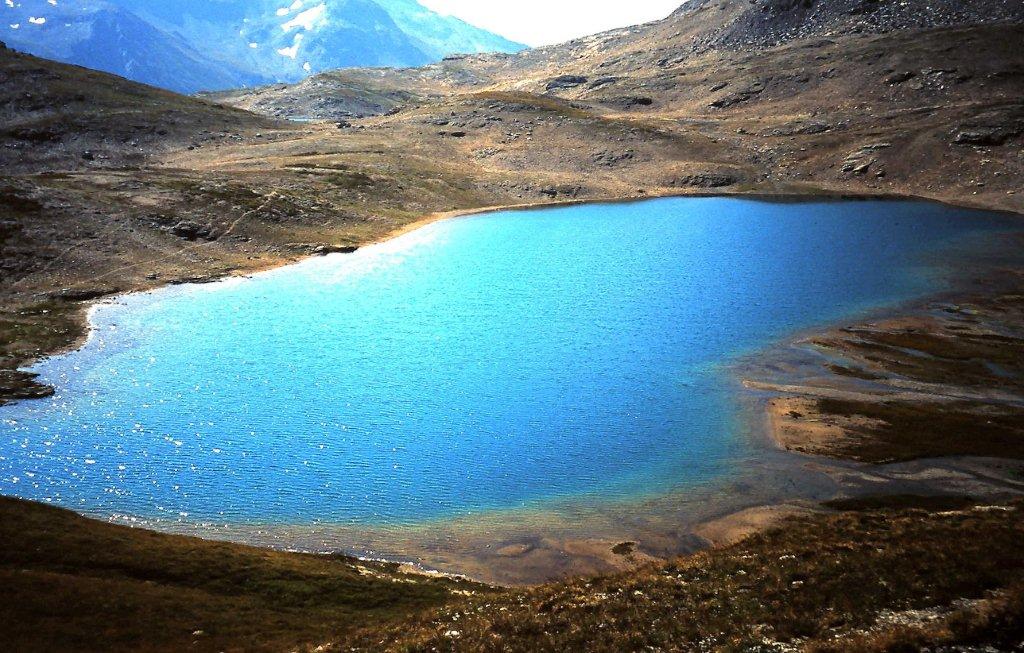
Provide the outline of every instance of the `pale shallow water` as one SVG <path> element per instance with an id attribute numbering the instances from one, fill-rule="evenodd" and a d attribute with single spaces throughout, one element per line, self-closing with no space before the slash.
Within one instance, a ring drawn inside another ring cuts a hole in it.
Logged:
<path id="1" fill-rule="evenodd" d="M 131 515 L 145 520 L 236 525 L 297 525 L 394 526 L 518 508 L 538 509 L 563 499 L 590 505 L 684 492 L 720 481 L 763 453 L 742 430 L 728 363 L 801 330 L 942 289 L 945 257 L 1016 228 L 1007 217 L 926 203 L 881 201 L 787 203 L 707 197 L 498 213 L 441 222 L 355 254 L 324 257 L 249 278 L 126 296 L 94 310 L 95 333 L 81 350 L 43 362 L 34 369 L 58 389 L 53 399 L 0 408 L 0 493 L 55 503 L 97 516 Z"/>

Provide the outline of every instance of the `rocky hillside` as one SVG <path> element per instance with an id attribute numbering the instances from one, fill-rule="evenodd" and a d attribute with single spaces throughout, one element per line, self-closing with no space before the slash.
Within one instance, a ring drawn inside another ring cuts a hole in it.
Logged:
<path id="1" fill-rule="evenodd" d="M 234 109 L 134 85 L 116 78 L 0 51 L 4 143 L 0 151 L 7 202 L 19 211 L 0 262 L 9 273 L 0 295 L 15 309 L 62 291 L 81 297 L 258 267 L 378 238 L 433 213 L 486 206 L 702 192 L 905 194 L 1016 211 L 1023 210 L 1024 63 L 1019 52 L 1024 33 L 1020 3 L 987 0 L 961 9 L 940 2 L 868 3 L 853 14 L 846 0 L 785 4 L 722 0 L 688 4 L 664 21 L 519 54 L 456 56 L 421 68 L 344 70 L 317 75 L 299 83 L 210 96 Z M 9 367 L 68 337 L 45 338 L 34 325 L 57 314 L 50 309 L 12 321 L 3 359 Z M 797 18 L 809 20 L 815 35 L 799 30 L 772 46 Z M 758 39 L 777 34 L 757 47 L 733 48 L 736 39 Z M 279 117 L 330 119 L 324 123 L 275 123 Z M 923 16 L 933 21 L 902 30 L 900 20 Z"/>
<path id="2" fill-rule="evenodd" d="M 826 85 L 849 71 L 819 62 L 840 62 L 848 42 L 869 43 L 877 62 L 869 56 L 850 67 L 857 78 L 879 73 L 895 87 L 907 82 L 915 90 L 964 83 L 970 78 L 950 70 L 966 54 L 958 50 L 965 45 L 955 41 L 943 45 L 936 54 L 922 53 L 929 59 L 920 71 L 885 66 L 899 61 L 895 53 L 881 51 L 886 37 L 982 26 L 1007 26 L 1024 24 L 1024 4 L 1011 0 L 987 0 L 975 3 L 917 0 L 895 3 L 868 0 L 691 0 L 663 21 L 591 36 L 560 45 L 529 50 L 514 55 L 492 54 L 451 58 L 439 64 L 408 70 L 380 71 L 351 71 L 318 77 L 303 87 L 276 87 L 224 96 L 221 100 L 262 113 L 332 120 L 355 115 L 378 115 L 401 106 L 420 102 L 424 95 L 469 93 L 486 89 L 516 91 L 606 105 L 608 109 L 650 113 L 706 113 L 706 109 L 724 109 L 756 99 L 771 85 L 788 94 Z M 812 79 L 806 74 L 787 74 L 803 53 L 779 49 L 800 42 L 810 64 L 823 79 Z M 756 52 L 770 52 L 762 76 L 745 85 L 738 83 Z M 993 60 L 990 72 L 1006 80 L 1019 74 L 1019 60 Z M 384 88 L 407 91 L 405 98 L 393 94 L 384 102 L 366 102 Z M 694 77 L 695 70 L 705 73 L 699 80 Z M 834 88 L 845 98 L 846 88 Z"/>
<path id="3" fill-rule="evenodd" d="M 881 33 L 1006 22 L 1020 22 L 1024 15 L 1024 7 L 1013 0 L 986 0 L 966 3 L 955 0 L 889 2 L 884 0 L 760 0 L 744 3 L 731 3 L 720 0 L 691 0 L 672 15 L 663 27 L 686 27 L 692 31 L 697 51 L 716 49 L 746 50 L 773 47 L 789 41 L 814 37 L 826 38 L 851 34 Z"/>
<path id="4" fill-rule="evenodd" d="M 0 168 L 7 174 L 30 171 L 77 169 L 83 167 L 118 167 L 142 162 L 163 151 L 184 148 L 215 138 L 271 125 L 272 121 L 246 112 L 164 91 L 99 72 L 57 64 L 0 48 Z"/>

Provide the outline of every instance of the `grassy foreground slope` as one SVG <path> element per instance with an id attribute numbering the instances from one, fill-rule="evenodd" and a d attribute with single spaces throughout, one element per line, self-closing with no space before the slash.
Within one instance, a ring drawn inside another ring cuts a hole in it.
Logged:
<path id="1" fill-rule="evenodd" d="M 0 499 L 0 649 L 7 651 L 166 651 L 285 650 L 302 644 L 335 642 L 355 629 L 403 618 L 425 608 L 450 603 L 461 593 L 488 589 L 465 581 L 401 573 L 395 565 L 361 562 L 350 558 L 288 553 L 162 534 L 90 520 L 61 509 L 10 499 Z"/>
<path id="2" fill-rule="evenodd" d="M 835 506 L 855 511 L 790 520 L 780 527 L 725 548 L 618 576 L 577 580 L 499 596 L 482 596 L 432 614 L 414 626 L 404 624 L 399 632 L 365 634 L 362 650 L 427 651 L 526 651 L 921 651 L 926 647 L 993 646 L 1000 650 L 1018 650 L 1024 642 L 1024 558 L 1018 553 L 1024 530 L 1020 506 L 970 506 L 970 501 L 900 498 Z"/>
<path id="3" fill-rule="evenodd" d="M 6 499 L 0 501 L 0 624 L 0 642 L 11 651 L 353 650 L 434 651 L 915 651 L 924 646 L 991 645 L 1010 651 L 1024 640 L 1024 505 L 978 506 L 968 499 L 900 497 L 834 505 L 840 512 L 790 520 L 778 528 L 728 547 L 614 576 L 566 581 L 526 590 L 498 590 L 460 581 L 404 575 L 391 566 L 362 563 L 351 559 L 278 552 L 154 533 L 88 520 L 62 510 Z"/>

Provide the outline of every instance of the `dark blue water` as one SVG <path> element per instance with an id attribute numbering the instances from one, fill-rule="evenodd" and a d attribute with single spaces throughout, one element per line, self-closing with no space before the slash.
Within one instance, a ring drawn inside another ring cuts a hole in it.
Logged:
<path id="1" fill-rule="evenodd" d="M 982 234 L 1011 227 L 1003 217 L 919 202 L 771 203 L 730 199 L 673 199 L 528 212 L 509 212 L 443 222 L 353 255 L 322 258 L 247 279 L 125 297 L 94 312 L 95 334 L 83 350 L 44 362 L 36 369 L 59 390 L 53 399 L 0 408 L 0 492 L 63 505 L 93 514 L 236 524 L 399 524 L 571 498 L 595 502 L 662 493 L 713 482 L 759 452 L 740 434 L 733 385 L 723 365 L 799 330 L 942 288 L 940 261 Z"/>

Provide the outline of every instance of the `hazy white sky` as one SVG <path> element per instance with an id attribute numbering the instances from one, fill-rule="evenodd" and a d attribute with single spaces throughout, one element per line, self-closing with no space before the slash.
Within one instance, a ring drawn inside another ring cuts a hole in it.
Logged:
<path id="1" fill-rule="evenodd" d="M 516 41 L 533 46 L 552 44 L 614 28 L 627 26 L 664 18 L 682 4 L 685 0 L 515 0 L 511 2 L 503 0 L 418 0 L 424 5 L 436 11 L 452 15 Z"/>

